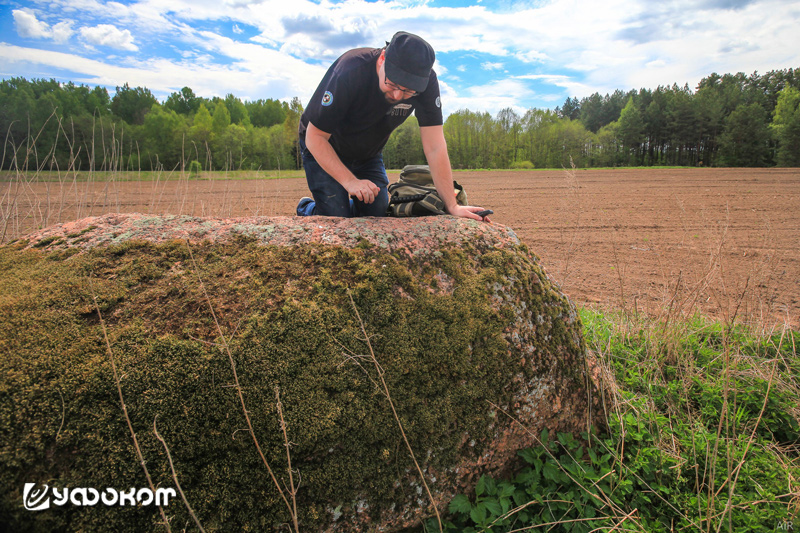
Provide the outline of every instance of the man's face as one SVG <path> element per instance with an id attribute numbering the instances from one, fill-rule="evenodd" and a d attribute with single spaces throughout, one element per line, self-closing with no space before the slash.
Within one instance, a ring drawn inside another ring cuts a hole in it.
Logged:
<path id="1" fill-rule="evenodd" d="M 380 57 L 378 73 L 379 83 L 379 87 L 387 102 L 391 104 L 396 104 L 401 102 L 416 95 L 416 92 L 396 84 L 386 78 L 385 69 L 385 52 L 383 52 Z"/>

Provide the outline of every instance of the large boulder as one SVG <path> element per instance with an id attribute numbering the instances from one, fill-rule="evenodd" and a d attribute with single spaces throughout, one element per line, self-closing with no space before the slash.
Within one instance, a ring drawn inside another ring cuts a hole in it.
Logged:
<path id="1" fill-rule="evenodd" d="M 154 421 L 169 450 L 177 480 L 198 520 L 209 531 L 271 531 L 291 522 L 286 440 L 289 447 L 301 531 L 398 531 L 435 513 L 401 432 L 402 427 L 439 510 L 444 513 L 452 496 L 473 487 L 482 474 L 499 475 L 514 469 L 516 450 L 533 445 L 541 430 L 580 432 L 596 419 L 596 395 L 575 308 L 548 278 L 536 258 L 507 227 L 445 217 L 406 219 L 260 218 L 220 219 L 168 216 L 106 215 L 52 227 L 0 248 L 0 518 L 14 530 L 147 531 L 163 520 L 155 505 L 82 507 L 89 490 L 148 488 L 122 404 L 115 375 L 146 467 L 156 488 L 176 488 L 164 445 L 154 435 Z M 31 512 L 22 506 L 26 482 L 48 487 L 51 509 Z M 172 527 L 182 529 L 194 521 L 178 497 L 162 508 Z M 53 488 L 88 490 L 60 506 Z M 263 462 L 268 462 L 289 501 L 288 507 Z M 254 430 L 248 430 L 233 368 Z"/>

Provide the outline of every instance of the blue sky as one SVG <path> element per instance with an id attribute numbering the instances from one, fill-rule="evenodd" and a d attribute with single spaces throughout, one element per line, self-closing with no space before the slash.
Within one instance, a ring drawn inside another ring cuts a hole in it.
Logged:
<path id="1" fill-rule="evenodd" d="M 405 30 L 423 36 L 435 47 L 446 115 L 460 109 L 495 113 L 509 106 L 521 113 L 530 108 L 555 108 L 569 96 L 583 97 L 596 92 L 687 83 L 693 88 L 708 73 L 746 72 L 800 67 L 800 1 L 756 0 L 538 0 L 534 1 L 496 0 L 125 0 L 0 0 L 0 77 L 47 78 L 108 87 L 111 93 L 117 85 L 146 86 L 161 100 L 186 85 L 205 98 L 232 93 L 244 99 L 300 97 L 305 105 L 330 62 L 351 47 L 380 46 L 396 31 Z"/>

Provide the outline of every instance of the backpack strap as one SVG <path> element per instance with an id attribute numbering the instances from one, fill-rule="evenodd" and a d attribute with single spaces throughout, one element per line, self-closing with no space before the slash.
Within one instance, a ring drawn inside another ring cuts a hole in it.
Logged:
<path id="1" fill-rule="evenodd" d="M 390 204 L 396 204 L 412 202 L 421 200 L 425 198 L 427 194 L 414 194 L 416 195 L 402 196 L 394 196 L 390 198 Z"/>

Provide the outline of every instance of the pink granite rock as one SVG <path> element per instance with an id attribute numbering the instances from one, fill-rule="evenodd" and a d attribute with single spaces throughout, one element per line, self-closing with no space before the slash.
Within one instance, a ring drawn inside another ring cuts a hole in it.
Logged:
<path id="1" fill-rule="evenodd" d="M 112 214 L 49 227 L 3 248 L 3 254 L 25 256 L 32 274 L 58 279 L 91 271 L 124 378 L 123 389 L 152 470 L 164 486 L 172 486 L 161 448 L 148 432 L 154 417 L 171 430 L 172 454 L 178 458 L 185 493 L 202 523 L 232 530 L 267 530 L 290 519 L 259 459 L 236 404 L 229 364 L 206 304 L 212 304 L 230 341 L 258 438 L 282 483 L 287 483 L 284 442 L 276 418 L 274 388 L 278 385 L 292 445 L 292 466 L 302 479 L 297 495 L 301 529 L 308 531 L 396 531 L 418 524 L 434 512 L 371 363 L 349 295 L 360 313 L 404 428 L 441 514 L 455 494 L 471 490 L 482 474 L 505 475 L 517 468 L 517 450 L 535 445 L 541 430 L 579 432 L 599 418 L 597 392 L 575 308 L 550 280 L 535 257 L 508 227 L 442 216 L 410 219 L 344 219 L 320 217 L 222 218 Z M 92 362 L 107 359 L 88 288 L 75 286 L 72 307 L 58 310 L 83 329 L 78 337 L 62 334 L 60 343 L 84 377 L 39 376 L 41 388 L 87 398 L 67 416 L 57 449 L 40 452 L 58 457 L 94 425 L 113 426 L 113 438 L 84 445 L 85 453 L 129 474 L 138 470 L 108 367 L 84 361 L 70 345 L 94 335 Z M 98 484 L 109 475 L 70 460 L 59 466 L 66 479 Z M 157 523 L 160 518 L 154 512 L 117 525 L 123 530 Z M 37 465 L 25 463 L 16 473 L 20 479 L 36 481 Z M 65 527 L 87 524 L 67 510 L 60 515 Z M 179 502 L 170 509 L 182 525 L 187 518 Z M 211 297 L 205 301 L 197 279 L 204 279 Z M 103 382 L 102 394 L 86 384 Z M 112 526 L 117 518 L 98 509 Z M 70 283 L 61 279 L 53 293 Z"/>

